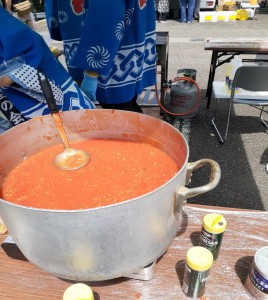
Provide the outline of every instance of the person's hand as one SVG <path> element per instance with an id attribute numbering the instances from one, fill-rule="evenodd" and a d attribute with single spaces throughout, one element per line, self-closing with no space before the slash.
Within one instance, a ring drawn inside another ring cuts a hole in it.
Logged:
<path id="1" fill-rule="evenodd" d="M 96 101 L 96 92 L 98 81 L 97 76 L 95 75 L 91 75 L 87 72 L 84 72 L 84 79 L 83 79 L 80 87 L 83 92 L 87 95 L 90 100 L 95 101 Z"/>
<path id="2" fill-rule="evenodd" d="M 0 87 L 8 86 L 14 83 L 14 81 L 12 79 L 5 75 L 6 76 L 0 77 Z"/>

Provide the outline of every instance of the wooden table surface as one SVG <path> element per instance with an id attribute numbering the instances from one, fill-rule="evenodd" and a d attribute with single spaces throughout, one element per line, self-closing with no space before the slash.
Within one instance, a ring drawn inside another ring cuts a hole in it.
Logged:
<path id="1" fill-rule="evenodd" d="M 223 214 L 228 222 L 218 260 L 214 262 L 206 285 L 206 293 L 202 300 L 246 300 L 250 298 L 244 289 L 243 284 L 255 253 L 258 249 L 268 244 L 268 211 L 237 210 L 225 208 L 190 205 L 185 205 L 181 229 L 165 254 L 160 258 L 156 264 L 153 278 L 149 281 L 141 281 L 133 279 L 121 278 L 102 282 L 88 283 L 94 291 L 95 300 L 136 300 L 140 299 L 153 300 L 160 300 L 186 299 L 181 287 L 184 270 L 184 262 L 187 250 L 194 245 L 198 245 L 199 241 L 202 219 L 205 214 L 212 212 Z M 9 257 L 4 250 L 0 247 L 0 300 L 14 299 L 21 300 L 60 300 L 65 290 L 71 283 L 55 277 L 37 268 L 30 262 Z M 3 234 L 0 238 L 0 243 L 8 236 Z"/>
<path id="2" fill-rule="evenodd" d="M 236 38 L 234 39 L 209 39 L 205 40 L 204 49 L 206 50 L 227 51 L 252 51 L 255 53 L 268 52 L 268 39 L 266 38 L 260 39 L 262 38 Z"/>

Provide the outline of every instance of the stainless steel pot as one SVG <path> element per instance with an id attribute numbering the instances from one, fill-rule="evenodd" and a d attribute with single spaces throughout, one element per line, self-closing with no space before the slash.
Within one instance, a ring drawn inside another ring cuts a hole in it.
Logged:
<path id="1" fill-rule="evenodd" d="M 202 159 L 194 163 L 188 163 L 188 157 L 189 151 L 187 143 L 179 131 L 167 123 L 147 115 L 124 111 L 104 110 L 79 110 L 61 114 L 70 140 L 98 138 L 115 138 L 137 140 L 149 140 L 159 145 L 178 163 L 182 165 L 178 173 L 165 184 L 147 194 L 118 204 L 92 209 L 69 211 L 62 211 L 38 209 L 16 205 L 0 199 L 0 215 L 7 227 L 11 236 L 27 259 L 36 265 L 58 277 L 82 281 L 94 281 L 105 280 L 123 276 L 145 266 L 160 257 L 167 249 L 174 238 L 179 228 L 181 210 L 185 199 L 210 190 L 216 186 L 220 179 L 220 168 L 216 162 L 208 159 Z M 0 135 L 0 184 L 3 182 L 9 171 L 28 156 L 47 146 L 57 144 L 61 142 L 54 124 L 53 120 L 49 115 L 23 123 Z M 200 187 L 188 189 L 184 185 L 188 183 L 192 171 L 208 163 L 211 167 L 211 174 L 209 183 Z"/>

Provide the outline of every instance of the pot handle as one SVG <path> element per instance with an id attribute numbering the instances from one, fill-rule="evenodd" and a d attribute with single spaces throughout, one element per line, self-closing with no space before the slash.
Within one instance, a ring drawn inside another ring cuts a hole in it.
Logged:
<path id="1" fill-rule="evenodd" d="M 201 159 L 197 161 L 196 162 L 188 163 L 187 167 L 186 180 L 185 185 L 189 184 L 191 180 L 191 178 L 193 171 L 205 165 L 210 165 L 211 169 L 210 178 L 208 183 L 202 186 L 193 188 L 187 188 L 184 186 L 180 186 L 176 192 L 175 193 L 175 216 L 179 218 L 182 210 L 183 205 L 186 203 L 187 199 L 203 193 L 205 193 L 215 188 L 218 184 L 220 180 L 221 174 L 221 172 L 220 167 L 216 161 L 209 159 Z"/>

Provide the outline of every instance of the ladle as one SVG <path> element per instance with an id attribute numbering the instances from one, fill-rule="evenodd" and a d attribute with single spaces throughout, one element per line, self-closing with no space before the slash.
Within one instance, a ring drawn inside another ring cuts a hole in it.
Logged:
<path id="1" fill-rule="evenodd" d="M 47 78 L 44 73 L 39 70 L 37 72 L 40 85 L 43 93 L 46 100 L 52 116 L 63 143 L 65 147 L 64 151 L 56 156 L 53 161 L 55 166 L 60 169 L 65 170 L 75 170 L 80 168 L 84 166 L 89 162 L 91 157 L 86 151 L 73 149 L 70 147 L 59 112 L 56 103 L 52 90 L 51 86 Z"/>

